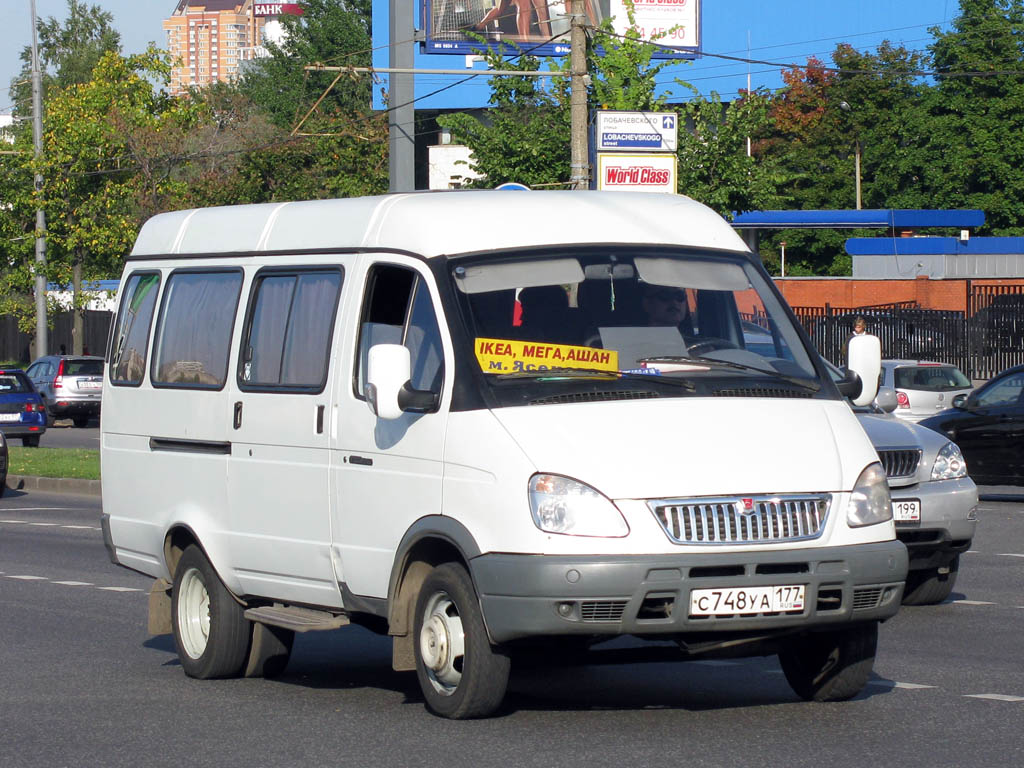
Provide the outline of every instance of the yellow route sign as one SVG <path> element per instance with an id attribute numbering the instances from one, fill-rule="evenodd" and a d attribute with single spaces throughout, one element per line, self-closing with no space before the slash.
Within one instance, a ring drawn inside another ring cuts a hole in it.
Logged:
<path id="1" fill-rule="evenodd" d="M 501 339 L 476 338 L 474 343 L 477 360 L 485 373 L 513 373 L 523 371 L 537 371 L 555 368 L 570 368 L 618 371 L 618 351 L 579 346 Z"/>

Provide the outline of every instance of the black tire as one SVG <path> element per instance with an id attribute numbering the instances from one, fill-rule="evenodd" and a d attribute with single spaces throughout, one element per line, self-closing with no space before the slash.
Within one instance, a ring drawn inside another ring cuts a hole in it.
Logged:
<path id="1" fill-rule="evenodd" d="M 40 436 L 37 435 L 33 436 L 22 437 L 21 439 L 23 447 L 38 447 L 40 442 Z"/>
<path id="2" fill-rule="evenodd" d="M 294 631 L 255 622 L 252 625 L 252 639 L 244 672 L 244 677 L 261 677 L 269 679 L 276 677 L 283 673 L 289 661 L 295 635 Z"/>
<path id="3" fill-rule="evenodd" d="M 7 489 L 6 480 L 7 482 L 7 477 L 6 473 L 0 477 L 0 497 L 2 497 Z"/>
<path id="4" fill-rule="evenodd" d="M 87 427 L 90 421 L 90 417 L 86 416 L 77 416 L 73 418 L 73 423 L 76 428 L 83 428 Z"/>
<path id="5" fill-rule="evenodd" d="M 795 693 L 807 701 L 842 701 L 854 697 L 864 688 L 871 674 L 877 645 L 878 626 L 876 621 L 840 630 L 809 633 L 791 640 L 785 649 L 779 652 L 779 659 L 786 678 Z"/>
<path id="6" fill-rule="evenodd" d="M 908 573 L 902 604 L 907 605 L 931 605 L 940 603 L 947 599 L 951 593 L 957 578 L 959 566 L 959 555 L 958 553 L 948 565 L 948 573 L 939 573 L 937 569 L 917 571 L 912 571 Z"/>
<path id="7" fill-rule="evenodd" d="M 240 676 L 246 664 L 251 634 L 251 623 L 244 618 L 243 608 L 225 588 L 204 554 L 197 545 L 190 545 L 183 553 L 175 572 L 172 597 L 172 630 L 179 658 L 186 675 L 200 679 Z"/>
<path id="8" fill-rule="evenodd" d="M 463 719 L 489 716 L 500 706 L 506 692 L 510 669 L 510 658 L 492 648 L 486 632 L 478 599 L 469 574 L 460 563 L 445 563 L 430 572 L 422 585 L 417 599 L 414 627 L 414 644 L 417 676 L 428 707 L 434 714 L 453 719 Z"/>

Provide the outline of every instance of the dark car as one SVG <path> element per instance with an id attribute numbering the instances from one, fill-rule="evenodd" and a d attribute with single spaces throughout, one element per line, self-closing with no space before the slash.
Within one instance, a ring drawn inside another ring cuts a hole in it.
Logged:
<path id="1" fill-rule="evenodd" d="M 1001 484 L 1024 485 L 1024 365 L 1007 369 L 968 395 L 957 396 L 953 401 L 953 407 L 918 423 L 944 434 L 960 446 L 969 469 L 970 476 L 979 484 L 994 485 Z"/>
<path id="2" fill-rule="evenodd" d="M 24 446 L 30 447 L 38 446 L 40 437 L 46 430 L 47 421 L 44 403 L 23 370 L 17 369 L 2 369 L 0 373 L 0 430 L 7 438 L 20 437 Z"/>
<path id="3" fill-rule="evenodd" d="M 6 489 L 6 485 L 8 470 L 8 452 L 6 440 L 1 432 L 0 435 L 0 496 L 3 496 Z"/>
<path id="4" fill-rule="evenodd" d="M 76 427 L 85 427 L 91 418 L 100 416 L 104 360 L 100 356 L 50 355 L 37 359 L 28 369 L 27 373 L 33 384 L 43 398 L 49 413 L 54 419 L 71 418 Z"/>

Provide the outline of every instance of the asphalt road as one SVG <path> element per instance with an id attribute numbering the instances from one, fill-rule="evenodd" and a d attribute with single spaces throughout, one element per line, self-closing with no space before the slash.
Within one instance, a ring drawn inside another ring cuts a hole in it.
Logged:
<path id="1" fill-rule="evenodd" d="M 277 680 L 193 681 L 182 674 L 169 637 L 150 638 L 146 633 L 147 578 L 109 564 L 99 531 L 99 499 L 42 493 L 10 492 L 0 500 L 0 762 L 5 768 L 28 766 L 298 766 L 302 765 L 587 766 L 808 766 L 834 768 L 873 766 L 1016 766 L 1024 764 L 1024 503 L 985 502 L 973 550 L 963 556 L 959 582 L 950 603 L 904 610 L 882 627 L 874 680 L 857 699 L 842 704 L 807 704 L 791 693 L 774 659 L 514 670 L 510 694 L 500 716 L 485 721 L 449 722 L 425 712 L 413 674 L 391 672 L 389 642 L 357 627 L 299 636 L 288 670 Z"/>
<path id="2" fill-rule="evenodd" d="M 50 424 L 40 440 L 40 445 L 44 447 L 59 448 L 85 448 L 98 450 L 100 446 L 99 419 L 93 419 L 86 428 L 79 428 L 74 426 L 71 420 L 59 420 Z M 12 444 L 21 445 L 15 437 Z"/>

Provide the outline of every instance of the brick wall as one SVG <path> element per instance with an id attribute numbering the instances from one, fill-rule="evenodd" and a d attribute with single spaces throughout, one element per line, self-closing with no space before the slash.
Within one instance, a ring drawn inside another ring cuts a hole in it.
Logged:
<path id="1" fill-rule="evenodd" d="M 773 279 L 790 306 L 808 306 L 857 307 L 904 302 L 916 302 L 922 308 L 966 312 L 970 285 L 1024 285 L 1024 279 L 952 279 L 934 280 L 926 278 L 897 280 L 889 279 L 870 280 L 846 278 L 777 278 Z"/>

